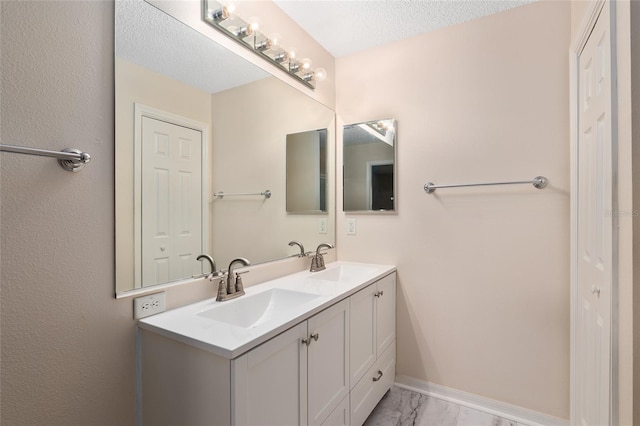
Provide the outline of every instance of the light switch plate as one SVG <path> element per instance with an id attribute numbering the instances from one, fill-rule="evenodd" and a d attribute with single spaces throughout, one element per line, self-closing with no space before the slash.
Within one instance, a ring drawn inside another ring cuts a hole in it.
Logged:
<path id="1" fill-rule="evenodd" d="M 356 235 L 356 219 L 354 218 L 348 218 L 347 221 L 347 235 Z"/>
<path id="2" fill-rule="evenodd" d="M 327 219 L 325 218 L 320 218 L 319 221 L 319 225 L 318 232 L 321 234 L 327 234 Z"/>

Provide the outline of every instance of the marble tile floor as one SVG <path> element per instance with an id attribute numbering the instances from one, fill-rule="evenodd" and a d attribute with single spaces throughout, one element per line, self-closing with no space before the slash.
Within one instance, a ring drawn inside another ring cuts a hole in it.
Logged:
<path id="1" fill-rule="evenodd" d="M 365 422 L 364 426 L 527 426 L 509 419 L 504 418 L 435 398 L 419 393 L 394 386 L 382 399 Z"/>

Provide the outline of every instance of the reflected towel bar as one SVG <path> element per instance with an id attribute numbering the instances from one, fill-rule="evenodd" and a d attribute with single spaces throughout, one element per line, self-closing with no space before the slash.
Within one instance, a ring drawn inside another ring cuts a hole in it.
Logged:
<path id="1" fill-rule="evenodd" d="M 543 176 L 536 176 L 533 180 L 523 181 L 500 182 L 484 183 L 458 184 L 441 185 L 437 185 L 431 182 L 427 182 L 424 186 L 424 191 L 429 194 L 433 193 L 436 189 L 441 188 L 465 187 L 480 186 L 508 185 L 517 184 L 531 184 L 538 189 L 542 189 L 546 187 L 548 183 L 548 179 Z"/>
<path id="2" fill-rule="evenodd" d="M 62 151 L 55 151 L 9 145 L 0 144 L 0 151 L 5 152 L 41 156 L 52 157 L 57 158 L 61 167 L 68 171 L 77 172 L 81 170 L 85 164 L 89 163 L 91 159 L 90 155 L 87 153 L 74 148 L 67 148 Z"/>
<path id="3" fill-rule="evenodd" d="M 271 197 L 272 193 L 268 189 L 263 192 L 257 193 L 225 193 L 221 191 L 213 194 L 213 196 L 219 199 L 221 199 L 227 196 L 263 196 L 267 199 Z"/>

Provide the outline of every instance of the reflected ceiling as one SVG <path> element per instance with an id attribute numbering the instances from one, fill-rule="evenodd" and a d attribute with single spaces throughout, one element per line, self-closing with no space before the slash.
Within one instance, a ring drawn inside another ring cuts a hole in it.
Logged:
<path id="1" fill-rule="evenodd" d="M 247 67 L 247 61 L 236 54 L 203 36 L 194 30 L 184 31 L 184 25 L 175 25 L 175 19 L 163 12 L 140 1 L 118 0 L 119 6 L 116 10 L 116 21 L 118 25 L 116 35 L 115 52 L 116 56 L 197 88 L 208 93 L 215 93 L 265 78 L 270 75 L 258 67 Z"/>

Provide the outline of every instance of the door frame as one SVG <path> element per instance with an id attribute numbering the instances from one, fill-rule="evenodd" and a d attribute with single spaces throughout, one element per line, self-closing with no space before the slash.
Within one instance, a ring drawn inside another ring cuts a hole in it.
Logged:
<path id="1" fill-rule="evenodd" d="M 373 167 L 377 166 L 390 165 L 394 166 L 394 160 L 374 160 L 370 161 L 367 161 L 366 178 L 366 186 L 367 190 L 366 195 L 366 204 L 368 210 L 372 210 L 373 191 L 372 184 Z M 395 197 L 395 178 L 394 180 L 394 199 Z M 394 200 L 394 211 L 395 209 L 395 198 Z"/>
<path id="2" fill-rule="evenodd" d="M 209 145 L 210 140 L 208 124 L 139 103 L 134 103 L 134 144 L 133 148 L 134 162 L 134 262 L 134 289 L 142 288 L 142 272 L 141 255 L 142 233 L 141 199 L 142 183 L 142 167 L 142 118 L 146 117 L 202 132 L 201 168 L 202 172 L 201 192 L 202 206 L 202 242 L 203 252 L 209 252 L 209 212 L 210 194 Z"/>
<path id="3" fill-rule="evenodd" d="M 578 280 L 577 244 L 578 230 L 578 165 L 579 111 L 579 58 L 589 38 L 604 7 L 610 7 L 611 76 L 611 110 L 612 192 L 612 241 L 611 324 L 610 383 L 610 399 L 609 424 L 614 425 L 618 423 L 618 283 L 618 244 L 617 217 L 613 213 L 617 208 L 618 201 L 617 190 L 617 130 L 618 126 L 617 111 L 616 24 L 616 9 L 614 0 L 593 0 L 590 5 L 569 50 L 570 72 L 570 175 L 571 179 L 570 192 L 570 331 L 570 423 L 574 425 L 577 418 L 575 399 L 578 391 L 576 383 L 576 329 L 579 317 Z"/>

